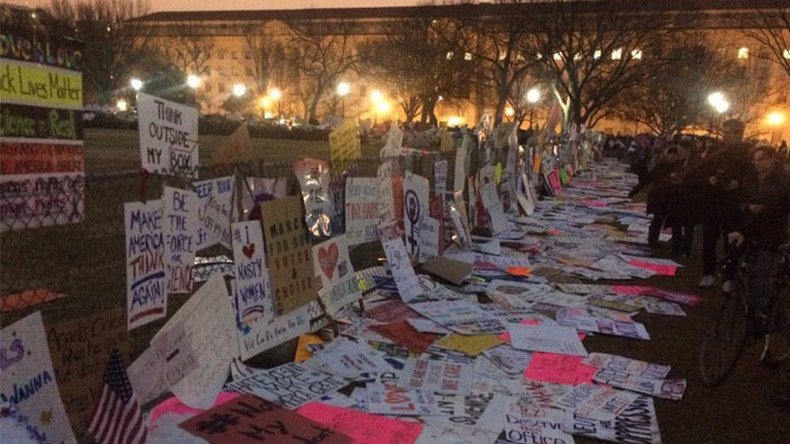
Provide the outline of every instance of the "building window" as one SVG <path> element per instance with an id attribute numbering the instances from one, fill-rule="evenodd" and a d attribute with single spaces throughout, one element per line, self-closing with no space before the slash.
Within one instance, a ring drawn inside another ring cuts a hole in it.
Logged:
<path id="1" fill-rule="evenodd" d="M 595 50 L 594 53 L 594 59 L 600 59 L 602 55 L 602 51 L 600 50 Z"/>
<path id="2" fill-rule="evenodd" d="M 238 55 L 236 51 L 231 51 L 231 58 L 232 60 L 236 60 L 238 59 Z"/>
<path id="3" fill-rule="evenodd" d="M 642 50 L 638 49 L 635 49 L 631 51 L 631 55 L 633 59 L 641 60 L 642 58 Z"/>
<path id="4" fill-rule="evenodd" d="M 218 51 L 217 52 L 217 57 L 219 60 L 223 60 L 224 58 L 224 51 L 220 50 Z"/>
<path id="5" fill-rule="evenodd" d="M 611 52 L 611 59 L 614 60 L 621 60 L 622 58 L 622 49 L 617 49 Z"/>
<path id="6" fill-rule="evenodd" d="M 223 82 L 219 82 L 218 85 L 218 92 L 220 93 L 224 93 L 225 91 L 225 84 Z"/>
<path id="7" fill-rule="evenodd" d="M 244 59 L 248 60 L 251 59 L 251 53 L 248 51 L 244 51 L 243 54 Z"/>
<path id="8" fill-rule="evenodd" d="M 783 57 L 786 59 L 790 59 L 790 49 L 784 49 L 783 52 Z"/>
<path id="9" fill-rule="evenodd" d="M 562 58 L 562 54 L 558 52 L 559 53 L 554 53 L 553 58 L 556 61 L 560 61 L 564 58 Z"/>
<path id="10" fill-rule="evenodd" d="M 749 57 L 749 49 L 746 47 L 742 47 L 738 49 L 738 53 L 737 58 L 740 59 L 748 59 Z"/>
<path id="11" fill-rule="evenodd" d="M 454 55 L 453 51 L 449 51 L 448 53 L 447 51 L 446 58 L 447 60 L 451 60 L 454 56 Z"/>
<path id="12" fill-rule="evenodd" d="M 247 76 L 251 76 L 253 75 L 252 70 L 249 66 L 246 66 L 245 69 L 245 75 Z"/>
<path id="13" fill-rule="evenodd" d="M 207 82 L 206 82 L 204 86 L 204 88 L 205 92 L 210 93 L 212 92 L 211 84 Z"/>
<path id="14" fill-rule="evenodd" d="M 465 52 L 464 56 L 464 60 L 469 61 L 471 61 L 473 57 L 471 53 L 469 52 Z"/>
<path id="15" fill-rule="evenodd" d="M 238 70 L 235 66 L 231 68 L 231 74 L 233 77 L 237 77 L 239 75 L 239 71 Z"/>

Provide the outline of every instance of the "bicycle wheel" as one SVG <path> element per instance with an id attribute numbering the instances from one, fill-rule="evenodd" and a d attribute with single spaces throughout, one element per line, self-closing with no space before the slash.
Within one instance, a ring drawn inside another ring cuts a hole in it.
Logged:
<path id="1" fill-rule="evenodd" d="M 776 364 L 784 361 L 790 358 L 790 299 L 790 288 L 784 287 L 777 295 L 772 308 L 768 324 L 768 332 L 766 336 L 767 348 L 764 358 L 765 363 L 770 364 Z"/>
<path id="2" fill-rule="evenodd" d="M 709 330 L 704 337 L 698 351 L 698 365 L 703 384 L 710 387 L 719 385 L 733 369 L 744 348 L 749 327 L 749 310 L 746 300 L 746 291 L 742 280 L 735 279 L 730 293 L 720 293 L 720 301 L 712 315 Z"/>

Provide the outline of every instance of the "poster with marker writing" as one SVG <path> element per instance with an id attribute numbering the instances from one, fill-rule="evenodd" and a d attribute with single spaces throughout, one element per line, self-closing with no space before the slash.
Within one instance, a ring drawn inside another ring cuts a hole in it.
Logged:
<path id="1" fill-rule="evenodd" d="M 236 315 L 235 321 L 238 328 L 249 324 L 254 320 L 260 318 L 267 320 L 273 318 L 273 307 L 271 283 L 265 261 L 263 237 L 259 221 L 246 221 L 232 224 L 232 230 L 234 265 L 234 280 L 233 302 Z"/>
<path id="2" fill-rule="evenodd" d="M 192 273 L 196 252 L 196 237 L 199 221 L 198 216 L 199 200 L 196 192 L 170 187 L 165 187 L 162 195 L 163 211 L 163 232 L 165 244 L 165 262 L 167 269 L 168 293 L 175 294 L 187 294 L 192 292 Z"/>
<path id="3" fill-rule="evenodd" d="M 127 325 L 130 330 L 165 317 L 167 305 L 167 288 L 166 267 L 164 261 L 165 248 L 163 230 L 162 201 L 156 200 L 145 202 L 129 202 L 124 205 L 125 223 L 127 286 Z"/>
<path id="4" fill-rule="evenodd" d="M 137 93 L 138 117 L 138 130 L 142 168 L 148 172 L 169 175 L 182 175 L 189 178 L 197 178 L 199 162 L 198 152 L 198 109 L 143 93 Z"/>
<path id="5" fill-rule="evenodd" d="M 359 289 L 354 269 L 349 257 L 347 237 L 342 235 L 323 242 L 313 247 L 313 260 L 315 271 L 321 282 L 319 293 L 328 313 L 332 316 L 345 306 L 361 298 L 361 293 Z"/>

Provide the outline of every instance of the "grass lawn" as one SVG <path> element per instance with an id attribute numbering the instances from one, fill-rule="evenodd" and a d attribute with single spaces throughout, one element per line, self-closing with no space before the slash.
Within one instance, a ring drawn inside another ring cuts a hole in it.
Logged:
<path id="1" fill-rule="evenodd" d="M 101 129 L 86 129 L 84 137 L 86 172 L 136 170 L 140 170 L 140 158 L 139 143 L 137 131 L 129 130 Z M 258 159 L 273 162 L 287 162 L 306 157 L 329 160 L 329 145 L 327 141 L 309 141 L 282 139 L 266 139 L 254 138 L 252 141 L 255 154 Z M 211 150 L 227 141 L 228 136 L 210 135 L 200 135 L 199 140 L 199 157 L 201 165 L 210 165 L 212 157 Z M 381 144 L 369 144 L 362 147 L 362 157 L 370 157 L 377 156 Z"/>

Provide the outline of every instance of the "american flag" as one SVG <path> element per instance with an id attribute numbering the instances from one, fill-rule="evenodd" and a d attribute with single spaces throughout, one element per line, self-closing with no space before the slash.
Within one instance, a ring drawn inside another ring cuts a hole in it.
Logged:
<path id="1" fill-rule="evenodd" d="M 134 396 L 122 358 L 118 350 L 114 349 L 111 355 L 110 361 L 103 375 L 104 385 L 102 395 L 96 407 L 88 432 L 100 444 L 116 443 L 120 444 L 145 443 L 147 435 L 147 429 L 138 403 Z"/>

